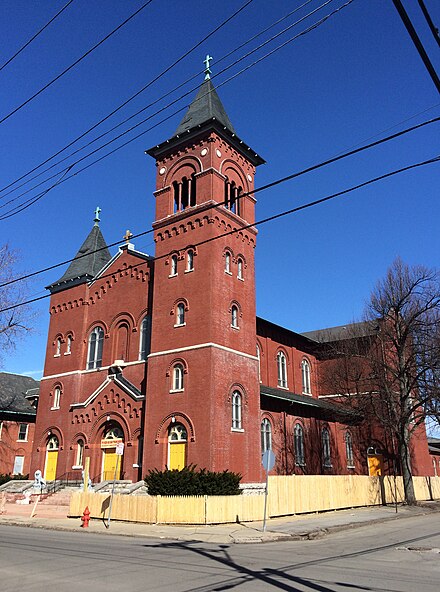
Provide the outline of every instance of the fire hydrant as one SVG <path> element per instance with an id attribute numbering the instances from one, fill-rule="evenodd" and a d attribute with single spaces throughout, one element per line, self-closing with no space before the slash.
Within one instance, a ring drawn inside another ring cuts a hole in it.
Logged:
<path id="1" fill-rule="evenodd" d="M 82 524 L 81 527 L 85 528 L 89 527 L 90 515 L 90 511 L 88 507 L 89 506 L 87 506 L 84 511 L 82 516 L 81 517 Z"/>

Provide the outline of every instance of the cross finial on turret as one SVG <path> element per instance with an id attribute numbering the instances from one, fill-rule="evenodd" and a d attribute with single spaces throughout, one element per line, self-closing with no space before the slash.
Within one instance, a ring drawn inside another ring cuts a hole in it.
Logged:
<path id="1" fill-rule="evenodd" d="M 210 78 L 211 71 L 210 66 L 210 61 L 214 60 L 213 59 L 208 53 L 204 61 L 205 67 L 205 80 L 209 80 Z"/>
<path id="2" fill-rule="evenodd" d="M 98 205 L 95 210 L 95 216 L 94 220 L 95 226 L 98 226 L 100 219 L 99 215 L 102 210 Z"/>

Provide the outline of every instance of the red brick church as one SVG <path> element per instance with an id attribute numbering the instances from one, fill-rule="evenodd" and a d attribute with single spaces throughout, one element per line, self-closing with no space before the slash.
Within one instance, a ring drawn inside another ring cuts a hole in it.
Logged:
<path id="1" fill-rule="evenodd" d="M 80 474 L 86 457 L 90 457 L 90 475 L 97 480 L 113 479 L 117 467 L 117 477 L 138 481 L 152 468 L 182 468 L 186 463 L 218 471 L 227 469 L 242 473 L 244 483 L 263 482 L 262 452 L 270 447 L 276 454 L 275 473 L 367 474 L 378 462 L 386 472 L 386 440 L 343 407 L 322 396 L 319 377 L 320 345 L 317 334 L 300 335 L 256 316 L 254 255 L 256 244 L 254 181 L 257 167 L 265 161 L 238 137 L 208 75 L 173 137 L 147 151 L 157 166 L 156 215 L 153 225 L 156 252 L 154 258 L 136 250 L 127 231 L 125 242 L 112 257 L 99 227 L 99 208 L 91 231 L 63 276 L 48 287 L 51 293 L 49 330 L 44 375 L 41 382 L 31 471 L 41 469 L 47 480 Z M 424 427 L 420 429 L 413 452 L 414 474 L 432 474 Z M 116 444 L 124 443 L 122 460 L 116 465 Z"/>

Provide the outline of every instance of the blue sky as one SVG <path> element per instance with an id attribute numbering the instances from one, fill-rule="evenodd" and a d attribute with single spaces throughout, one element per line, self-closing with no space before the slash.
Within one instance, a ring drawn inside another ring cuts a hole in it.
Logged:
<path id="1" fill-rule="evenodd" d="M 375 139 L 440 114 L 440 98 L 390 0 L 356 0 L 313 31 L 295 41 L 222 86 L 224 80 L 345 2 L 334 0 L 304 22 L 213 81 L 238 135 L 268 162 L 257 170 L 256 187 L 335 155 L 369 139 Z M 437 266 L 440 241 L 438 228 L 440 164 L 433 164 L 372 185 L 331 202 L 259 227 L 256 255 L 258 315 L 299 332 L 343 324 L 360 316 L 371 289 L 398 254 L 408 263 Z M 235 0 L 209 4 L 198 0 L 155 0 L 140 14 L 44 93 L 0 125 L 0 184 L 2 188 L 64 146 L 127 99 L 245 3 Z M 95 206 L 102 207 L 101 228 L 108 244 L 121 239 L 127 228 L 136 233 L 150 229 L 154 214 L 155 163 L 143 151 L 172 136 L 182 117 L 181 112 L 94 166 L 53 189 L 36 204 L 12 218 L 0 221 L 2 240 L 21 253 L 17 273 L 30 272 L 73 257 L 92 226 Z M 143 4 L 142 0 L 75 0 L 59 18 L 22 53 L 0 72 L 2 118 L 63 70 Z M 434 124 L 402 138 L 258 194 L 257 219 L 324 196 L 412 163 L 439 155 L 439 124 Z M 212 57 L 212 74 L 324 2 L 315 0 L 261 38 L 217 65 L 224 55 L 301 4 L 301 1 L 254 0 L 242 13 L 102 127 L 103 132 L 200 71 L 207 51 Z M 65 0 L 22 1 L 1 0 L 0 37 L 2 41 L 0 63 L 6 60 L 65 4 Z M 3 370 L 40 376 L 43 366 L 49 316 L 49 299 L 35 305 L 34 332 L 19 344 L 15 352 L 3 355 Z M 415 0 L 405 0 L 405 5 L 432 60 L 440 73 L 440 53 Z M 61 276 L 65 267 L 33 278 L 29 293 L 33 297 L 45 294 L 44 287 Z M 196 91 L 169 110 L 138 128 L 138 133 L 189 102 Z M 151 234 L 134 241 L 137 249 L 155 254 Z M 435 24 L 440 25 L 440 4 L 434 0 L 425 0 Z M 202 76 L 159 103 L 160 107 L 202 82 Z M 0 199 L 0 206 L 32 185 Z"/>

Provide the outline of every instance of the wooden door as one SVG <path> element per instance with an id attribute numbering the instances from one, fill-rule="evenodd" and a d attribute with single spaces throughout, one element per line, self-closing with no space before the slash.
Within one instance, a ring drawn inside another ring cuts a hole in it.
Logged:
<path id="1" fill-rule="evenodd" d="M 47 450 L 46 460 L 45 473 L 44 477 L 46 481 L 51 481 L 55 480 L 56 476 L 57 462 L 58 454 L 58 450 Z"/>
<path id="2" fill-rule="evenodd" d="M 183 469 L 185 465 L 186 455 L 186 442 L 173 442 L 169 444 L 169 469 L 171 470 L 175 469 L 179 470 Z"/>
<path id="3" fill-rule="evenodd" d="M 116 479 L 119 480 L 121 472 L 121 466 L 122 456 L 116 454 L 116 449 L 110 448 L 112 449 L 106 449 L 103 451 L 104 455 L 103 468 L 102 480 L 112 481 L 115 477 L 115 470 L 116 472 Z"/>
<path id="4" fill-rule="evenodd" d="M 381 476 L 382 474 L 383 460 L 383 456 L 381 455 L 376 455 L 374 456 L 368 456 L 368 462 L 369 476 Z"/>

